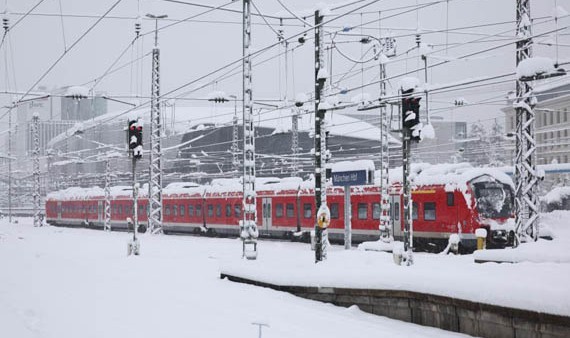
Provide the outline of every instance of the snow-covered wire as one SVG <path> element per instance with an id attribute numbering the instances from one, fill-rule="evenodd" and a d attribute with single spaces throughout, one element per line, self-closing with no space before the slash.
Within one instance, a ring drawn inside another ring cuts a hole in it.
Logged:
<path id="1" fill-rule="evenodd" d="M 253 0 L 250 1 L 254 8 L 257 12 L 268 27 L 275 33 L 278 38 L 282 38 L 282 34 L 275 29 L 266 19 L 265 17 L 258 8 Z"/>
<path id="2" fill-rule="evenodd" d="M 100 23 L 102 19 L 112 11 L 122 0 L 117 0 L 114 4 L 110 6 L 104 14 L 100 16 L 98 20 L 93 23 L 86 31 L 82 33 L 71 46 L 60 55 L 60 56 L 34 83 L 19 99 L 18 102 L 22 101 L 43 79 L 52 71 L 55 67 L 74 47 L 90 32 Z"/>
<path id="3" fill-rule="evenodd" d="M 285 10 L 295 18 L 304 24 L 312 28 L 315 26 L 303 19 L 298 16 L 286 6 L 285 6 L 281 0 L 276 0 Z"/>

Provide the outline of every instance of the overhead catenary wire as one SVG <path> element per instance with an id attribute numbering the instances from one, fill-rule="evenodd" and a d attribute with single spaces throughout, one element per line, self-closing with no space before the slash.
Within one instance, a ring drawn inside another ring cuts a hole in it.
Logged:
<path id="1" fill-rule="evenodd" d="M 110 6 L 104 14 L 94 23 L 81 35 L 75 41 L 69 48 L 63 52 L 60 56 L 34 83 L 18 100 L 18 102 L 26 98 L 29 93 L 54 69 L 57 65 L 76 45 L 90 32 L 100 23 L 102 19 L 114 9 L 122 0 L 117 0 L 114 4 Z"/>

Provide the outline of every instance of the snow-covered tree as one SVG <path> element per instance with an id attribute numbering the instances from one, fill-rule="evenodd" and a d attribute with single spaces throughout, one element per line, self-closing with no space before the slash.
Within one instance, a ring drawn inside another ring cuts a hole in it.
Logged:
<path id="1" fill-rule="evenodd" d="M 489 142 L 489 146 L 490 166 L 502 166 L 507 164 L 508 154 L 506 149 L 504 127 L 495 119 L 491 127 L 489 136 L 488 140 Z"/>
<path id="2" fill-rule="evenodd" d="M 463 159 L 475 166 L 489 166 L 492 161 L 489 150 L 490 146 L 489 137 L 485 126 L 479 121 L 472 124 L 468 132 L 467 138 L 469 141 L 465 143 Z"/>

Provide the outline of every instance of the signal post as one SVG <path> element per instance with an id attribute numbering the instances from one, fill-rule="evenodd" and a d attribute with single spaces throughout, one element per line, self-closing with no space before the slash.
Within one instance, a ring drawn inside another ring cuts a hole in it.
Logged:
<path id="1" fill-rule="evenodd" d="M 403 176 L 403 180 L 402 184 L 403 188 L 404 224 L 404 251 L 402 257 L 401 264 L 408 265 L 413 265 L 413 230 L 412 207 L 411 184 L 410 179 L 411 153 L 411 149 L 412 142 L 420 142 L 420 130 L 421 126 L 419 118 L 419 102 L 421 98 L 413 96 L 414 92 L 414 88 L 402 89 L 402 126 Z"/>
<path id="2" fill-rule="evenodd" d="M 138 200 L 139 184 L 136 177 L 136 162 L 142 158 L 143 148 L 143 140 L 142 123 L 139 118 L 135 120 L 128 120 L 127 137 L 128 153 L 132 160 L 133 193 L 133 217 L 132 221 L 133 229 L 133 239 L 128 245 L 128 255 L 134 254 L 135 255 L 139 255 L 140 251 L 140 244 L 137 237 L 138 235 Z"/>

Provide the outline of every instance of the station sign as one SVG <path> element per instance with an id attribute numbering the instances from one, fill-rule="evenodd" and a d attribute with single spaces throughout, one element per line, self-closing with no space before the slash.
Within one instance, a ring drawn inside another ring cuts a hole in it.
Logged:
<path id="1" fill-rule="evenodd" d="M 334 186 L 353 186 L 364 185 L 368 184 L 368 174 L 367 170 L 353 170 L 355 171 L 332 172 L 332 181 Z"/>

